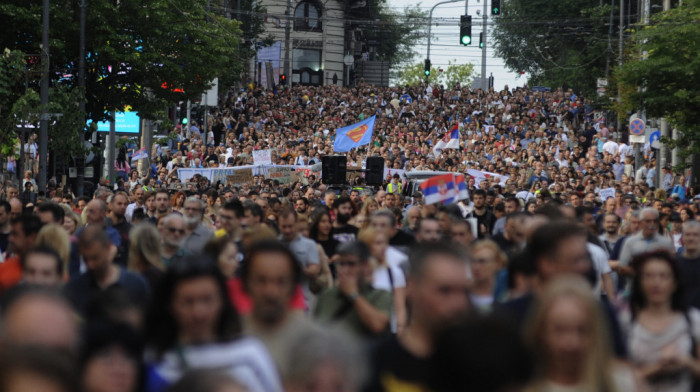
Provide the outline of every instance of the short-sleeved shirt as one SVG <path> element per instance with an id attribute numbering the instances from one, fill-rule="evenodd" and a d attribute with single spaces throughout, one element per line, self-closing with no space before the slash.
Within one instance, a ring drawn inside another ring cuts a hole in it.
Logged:
<path id="1" fill-rule="evenodd" d="M 91 273 L 86 272 L 71 280 L 64 288 L 67 296 L 80 314 L 84 314 L 87 306 L 94 297 L 107 288 L 100 288 L 96 281 Z M 118 279 L 111 287 L 115 286 L 124 288 L 131 298 L 141 303 L 148 300 L 149 294 L 147 283 L 142 277 L 133 273 L 120 268 L 120 275 Z"/>
<path id="2" fill-rule="evenodd" d="M 357 336 L 363 338 L 370 338 L 376 335 L 367 328 L 360 318 L 351 300 L 341 293 L 339 289 L 334 287 L 326 290 L 319 295 L 314 312 L 314 317 L 320 322 L 336 325 Z M 391 294 L 384 290 L 377 290 L 367 283 L 360 286 L 359 295 L 369 302 L 375 308 L 386 315 L 390 315 L 392 300 Z"/>
<path id="3" fill-rule="evenodd" d="M 627 238 L 622 247 L 620 254 L 619 261 L 620 265 L 625 266 L 629 265 L 633 257 L 643 253 L 661 249 L 665 249 L 672 253 L 675 253 L 675 248 L 671 240 L 657 234 L 656 234 L 650 239 L 644 238 L 641 232 Z"/>

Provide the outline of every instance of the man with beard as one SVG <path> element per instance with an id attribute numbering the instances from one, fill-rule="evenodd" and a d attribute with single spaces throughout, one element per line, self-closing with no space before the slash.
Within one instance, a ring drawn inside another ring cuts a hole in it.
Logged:
<path id="1" fill-rule="evenodd" d="M 609 213 L 604 214 L 602 221 L 603 233 L 599 237 L 600 242 L 603 244 L 608 254 L 608 255 L 612 255 L 613 250 L 615 245 L 620 238 L 618 231 L 621 223 L 620 221 L 620 217 L 613 213 Z"/>
<path id="2" fill-rule="evenodd" d="M 187 254 L 186 250 L 181 247 L 184 242 L 186 227 L 184 219 L 180 214 L 173 213 L 163 218 L 163 226 L 161 234 L 163 242 L 163 246 L 162 261 L 164 266 L 168 267 L 180 260 Z"/>
<path id="3" fill-rule="evenodd" d="M 284 243 L 277 241 L 266 240 L 253 244 L 247 251 L 245 262 L 241 266 L 241 275 L 244 290 L 248 293 L 253 304 L 252 313 L 242 321 L 244 333 L 258 338 L 263 342 L 275 361 L 280 371 L 284 374 L 294 359 L 292 355 L 291 345 L 311 330 L 316 328 L 302 313 L 293 311 L 290 304 L 302 275 L 301 264 L 296 258 L 293 252 Z"/>
<path id="4" fill-rule="evenodd" d="M 447 243 L 425 244 L 415 249 L 410 256 L 410 274 L 407 281 L 407 298 L 411 306 L 411 322 L 401 335 L 389 337 L 375 347 L 372 353 L 370 367 L 373 373 L 365 391 L 426 390 L 432 374 L 432 363 L 431 358 L 436 340 L 441 332 L 456 322 L 469 311 L 469 303 L 467 295 L 469 284 L 467 276 L 468 267 L 464 252 L 454 245 Z"/>
<path id="5" fill-rule="evenodd" d="M 144 204 L 144 197 L 145 193 L 144 189 L 140 187 L 136 187 L 132 192 L 133 203 L 128 205 L 126 211 L 125 216 L 128 222 L 131 223 L 133 214 L 136 209 L 142 209 L 145 213 L 147 212 L 146 208 Z"/>
<path id="6" fill-rule="evenodd" d="M 169 195 L 166 190 L 158 190 L 155 194 L 155 204 L 156 212 L 155 217 L 156 219 L 162 216 L 168 215 L 170 213 L 172 205 L 171 204 Z"/>
<path id="7" fill-rule="evenodd" d="M 66 294 L 73 304 L 78 312 L 83 315 L 88 305 L 103 291 L 116 286 L 125 290 L 134 301 L 147 302 L 148 298 L 148 290 L 146 282 L 139 276 L 128 271 L 112 263 L 117 252 L 117 247 L 112 243 L 103 228 L 96 225 L 92 225 L 85 228 L 78 237 L 78 248 L 84 260 L 87 270 L 86 272 L 70 281 L 65 288 Z"/>
<path id="8" fill-rule="evenodd" d="M 333 238 L 342 243 L 343 243 L 355 240 L 359 231 L 358 228 L 348 223 L 353 215 L 353 207 L 350 198 L 346 196 L 342 196 L 335 199 L 333 203 L 333 213 L 335 217 L 335 221 L 333 222 L 332 233 Z"/>
<path id="9" fill-rule="evenodd" d="M 478 238 L 481 239 L 488 238 L 493 230 L 493 227 L 496 219 L 492 212 L 487 208 L 486 201 L 486 192 L 481 189 L 476 189 L 472 195 L 473 207 L 472 216 L 477 219 L 477 230 Z"/>
<path id="10" fill-rule="evenodd" d="M 308 213 L 309 203 L 308 199 L 305 197 L 301 197 L 295 200 L 295 208 L 298 214 L 302 215 L 306 215 Z"/>
<path id="11" fill-rule="evenodd" d="M 114 260 L 116 264 L 123 267 L 127 266 L 129 247 L 129 233 L 131 229 L 131 224 L 126 219 L 125 215 L 128 202 L 128 197 L 126 193 L 118 191 L 111 197 L 110 209 L 111 211 L 108 218 L 108 224 L 119 233 L 120 240 L 120 244 L 118 247 L 118 252 Z"/>
<path id="12" fill-rule="evenodd" d="M 184 248 L 193 253 L 197 253 L 201 251 L 206 243 L 213 237 L 214 233 L 204 225 L 202 223 L 204 204 L 201 200 L 194 197 L 188 197 L 184 203 L 183 208 L 183 218 L 185 222 L 187 232 L 183 245 Z"/>

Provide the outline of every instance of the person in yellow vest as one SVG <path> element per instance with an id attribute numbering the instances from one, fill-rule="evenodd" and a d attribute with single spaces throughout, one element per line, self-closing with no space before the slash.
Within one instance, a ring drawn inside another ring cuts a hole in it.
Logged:
<path id="1" fill-rule="evenodd" d="M 386 191 L 387 193 L 396 194 L 401 194 L 403 186 L 401 182 L 400 183 L 400 178 L 398 174 L 394 174 L 392 179 L 390 183 L 387 186 Z"/>

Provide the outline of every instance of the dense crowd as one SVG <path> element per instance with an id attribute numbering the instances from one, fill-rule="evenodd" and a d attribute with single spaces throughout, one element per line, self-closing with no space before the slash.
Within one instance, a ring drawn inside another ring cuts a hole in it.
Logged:
<path id="1" fill-rule="evenodd" d="M 539 92 L 525 88 L 486 92 L 436 86 L 377 88 L 361 84 L 355 88 L 297 86 L 274 94 L 256 89 L 232 90 L 207 121 L 207 133 L 195 124 L 177 128 L 139 164 L 130 159 L 139 148 L 128 140 L 114 162 L 118 181 L 100 185 L 91 197 L 76 197 L 52 183 L 44 194 L 36 192 L 31 168 L 21 183 L 6 182 L 0 196 L 0 390 L 103 391 L 515 391 L 692 391 L 700 375 L 700 205 L 683 176 L 665 167 L 658 183 L 652 158 L 637 168 L 624 134 L 609 126 L 589 102 L 570 91 Z M 334 130 L 377 115 L 371 144 L 347 152 L 349 167 L 359 167 L 367 156 L 383 156 L 386 166 L 402 173 L 426 170 L 481 174 L 467 178 L 469 198 L 450 204 L 428 204 L 418 188 L 404 177 L 390 175 L 381 187 L 364 186 L 361 174 L 352 186 L 329 186 L 311 169 L 306 178 L 285 185 L 261 175 L 244 184 L 214 183 L 202 173 L 181 182 L 177 169 L 235 167 L 253 164 L 252 151 L 270 149 L 272 164 L 311 167 L 333 151 Z M 436 150 L 435 143 L 457 124 L 461 148 Z"/>

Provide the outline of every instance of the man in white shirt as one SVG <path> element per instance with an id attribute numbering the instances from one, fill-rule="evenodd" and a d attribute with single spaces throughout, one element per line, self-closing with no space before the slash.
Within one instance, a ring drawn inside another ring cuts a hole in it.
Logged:
<path id="1" fill-rule="evenodd" d="M 125 215 L 127 222 L 131 223 L 134 212 L 137 209 L 141 209 L 146 213 L 146 209 L 144 203 L 144 196 L 145 192 L 142 187 L 137 186 L 132 192 L 131 197 L 133 202 L 127 206 L 126 210 Z"/>
<path id="2" fill-rule="evenodd" d="M 613 156 L 618 153 L 618 151 L 619 145 L 611 138 L 603 144 L 603 151 Z"/>

